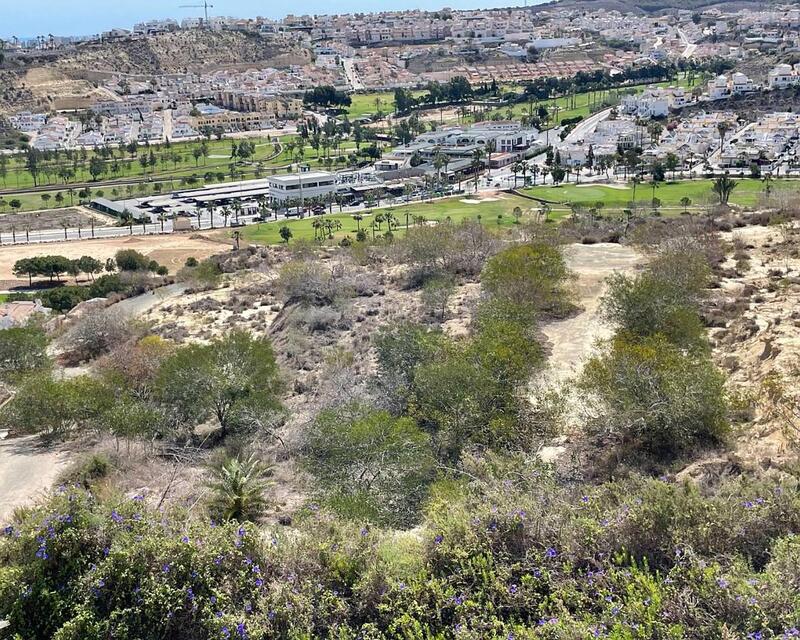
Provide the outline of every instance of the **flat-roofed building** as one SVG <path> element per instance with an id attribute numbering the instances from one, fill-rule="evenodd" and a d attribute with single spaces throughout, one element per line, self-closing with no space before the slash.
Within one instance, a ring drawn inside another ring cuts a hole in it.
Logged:
<path id="1" fill-rule="evenodd" d="M 273 203 L 283 205 L 289 200 L 305 200 L 323 197 L 338 190 L 338 186 L 335 173 L 307 171 L 293 174 L 271 176 L 268 178 L 269 184 L 269 197 Z"/>

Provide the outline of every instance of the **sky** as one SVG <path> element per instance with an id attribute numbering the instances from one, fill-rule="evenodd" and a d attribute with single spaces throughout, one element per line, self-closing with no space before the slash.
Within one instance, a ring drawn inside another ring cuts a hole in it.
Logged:
<path id="1" fill-rule="evenodd" d="M 180 8 L 180 5 L 202 4 L 202 0 L 0 0 L 0 39 L 15 36 L 22 38 L 50 34 L 62 36 L 95 34 L 113 27 L 129 28 L 135 23 L 146 19 L 172 17 L 179 20 L 186 17 L 202 15 L 202 9 Z M 461 9 L 484 8 L 523 5 L 526 0 L 304 0 L 300 3 L 286 3 L 273 0 L 210 0 L 216 6 L 208 11 L 210 15 L 281 18 L 287 13 L 304 14 L 324 14 L 409 9 L 437 10 L 445 6 Z M 535 4 L 542 0 L 529 0 L 529 4 Z"/>

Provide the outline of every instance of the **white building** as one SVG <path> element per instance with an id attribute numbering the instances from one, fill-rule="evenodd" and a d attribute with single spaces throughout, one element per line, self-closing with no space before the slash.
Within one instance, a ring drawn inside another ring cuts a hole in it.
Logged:
<path id="1" fill-rule="evenodd" d="M 24 133 L 30 133 L 37 132 L 42 129 L 46 123 L 46 115 L 41 113 L 36 114 L 26 111 L 9 117 L 9 120 L 14 128 Z"/>
<path id="2" fill-rule="evenodd" d="M 708 83 L 708 95 L 710 100 L 717 100 L 727 98 L 736 95 L 741 95 L 753 92 L 758 89 L 754 82 L 741 72 L 736 72 L 729 78 L 725 75 L 720 75 Z"/>
<path id="3" fill-rule="evenodd" d="M 306 171 L 298 173 L 272 176 L 268 177 L 269 187 L 269 196 L 272 202 L 281 205 L 285 204 L 287 200 L 304 200 L 323 197 L 338 190 L 335 173 L 316 171 L 318 172 Z"/>
<path id="4" fill-rule="evenodd" d="M 770 71 L 768 75 L 768 85 L 770 89 L 781 89 L 796 85 L 800 82 L 800 65 L 797 64 L 793 66 L 786 64 L 779 64 Z"/>

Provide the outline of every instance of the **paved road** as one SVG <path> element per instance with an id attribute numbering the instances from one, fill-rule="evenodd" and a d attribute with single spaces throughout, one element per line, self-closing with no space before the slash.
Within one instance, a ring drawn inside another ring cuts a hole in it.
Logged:
<path id="1" fill-rule="evenodd" d="M 696 44 L 691 43 L 685 33 L 679 28 L 677 31 L 682 41 L 686 48 L 682 54 L 682 57 L 687 58 L 687 59 L 692 57 L 697 48 Z"/>
<path id="2" fill-rule="evenodd" d="M 132 298 L 128 298 L 108 307 L 110 310 L 114 310 L 119 312 L 128 318 L 132 318 L 140 316 L 159 304 L 168 300 L 179 296 L 185 292 L 188 288 L 187 284 L 179 283 L 165 286 Z"/>
<path id="3" fill-rule="evenodd" d="M 609 108 L 590 116 L 577 124 L 573 130 L 565 137 L 565 142 L 574 143 L 582 142 L 587 134 L 591 132 L 596 128 L 598 123 L 606 119 L 610 114 L 613 108 Z"/>
<path id="4" fill-rule="evenodd" d="M 356 67 L 354 58 L 343 58 L 342 61 L 344 69 L 347 79 L 353 90 L 363 90 L 365 87 L 361 80 Z"/>

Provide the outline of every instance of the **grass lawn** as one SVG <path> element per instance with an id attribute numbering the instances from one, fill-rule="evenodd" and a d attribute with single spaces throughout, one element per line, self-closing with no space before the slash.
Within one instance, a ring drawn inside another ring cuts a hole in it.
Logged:
<path id="1" fill-rule="evenodd" d="M 376 101 L 380 100 L 380 109 L 384 114 L 393 113 L 395 108 L 394 103 L 394 91 L 389 92 L 379 92 L 359 93 L 351 94 L 351 104 L 347 111 L 348 118 L 352 119 L 375 114 L 378 110 L 378 104 Z M 427 92 L 420 90 L 412 91 L 412 95 L 419 97 Z"/>
<path id="2" fill-rule="evenodd" d="M 376 113 L 377 109 L 376 99 L 380 101 L 380 110 L 384 113 L 389 113 L 394 111 L 394 92 L 373 92 L 374 93 L 351 94 L 352 103 L 348 109 L 348 117 L 351 119 L 357 118 Z"/>
<path id="3" fill-rule="evenodd" d="M 160 176 L 202 174 L 207 171 L 216 171 L 225 170 L 230 163 L 231 144 L 232 140 L 227 139 L 219 140 L 213 139 L 207 142 L 209 152 L 208 158 L 195 160 L 191 152 L 200 146 L 200 141 L 174 142 L 168 147 L 164 145 L 139 146 L 138 155 L 148 155 L 151 151 L 158 161 L 155 167 L 148 167 L 146 176 L 158 180 Z M 7 175 L 3 182 L 3 188 L 12 189 L 17 188 L 21 189 L 33 187 L 33 179 L 26 169 L 24 156 L 15 155 L 8 158 Z M 145 175 L 137 157 L 133 158 L 125 152 L 122 158 L 117 150 L 119 170 L 115 175 L 111 170 L 114 161 L 106 161 L 107 172 L 100 178 L 107 180 L 115 178 L 144 178 Z M 284 164 L 288 161 L 287 154 L 282 154 L 273 160 L 267 161 L 274 153 L 274 145 L 270 138 L 251 138 L 256 146 L 252 162 L 264 162 L 266 166 Z M 87 151 L 87 162 L 78 161 L 73 165 L 77 174 L 70 182 L 87 182 L 93 180 L 88 171 L 88 161 L 94 155 L 94 151 Z M 39 185 L 51 184 L 55 185 L 59 182 L 55 161 L 43 161 L 42 168 L 51 167 L 49 172 L 42 171 L 39 177 Z M 72 164 L 62 151 L 61 156 L 61 164 L 68 166 Z M 75 152 L 76 157 L 80 158 L 80 152 Z M 176 163 L 171 157 L 175 154 Z"/>
<path id="4" fill-rule="evenodd" d="M 633 91 L 637 93 L 642 92 L 649 84 L 643 84 L 634 86 L 591 92 L 579 93 L 572 97 L 563 97 L 528 103 L 518 103 L 512 107 L 513 117 L 517 119 L 525 115 L 535 115 L 538 106 L 545 106 L 554 120 L 556 116 L 555 107 L 558 107 L 557 117 L 558 123 L 551 121 L 551 125 L 556 125 L 564 119 L 580 116 L 584 118 L 599 110 L 604 100 L 618 102 L 619 96 Z M 679 74 L 674 80 L 654 84 L 659 87 L 674 86 L 688 87 L 686 74 Z M 506 116 L 508 108 L 502 108 L 497 111 Z M 489 111 L 481 117 L 488 117 L 493 112 Z"/>
<path id="5" fill-rule="evenodd" d="M 569 184 L 555 187 L 549 186 L 540 186 L 527 188 L 523 191 L 529 195 L 563 205 L 578 204 L 589 207 L 601 201 L 606 209 L 624 209 L 633 199 L 633 186 L 581 185 Z M 718 200 L 712 190 L 712 180 L 698 180 L 694 181 L 664 182 L 656 189 L 655 196 L 660 199 L 664 207 L 680 208 L 681 198 L 688 197 L 692 202 L 692 206 L 701 206 L 714 203 Z M 730 203 L 745 206 L 756 206 L 764 195 L 764 185 L 759 179 L 737 179 L 737 185 L 730 198 Z M 648 183 L 639 184 L 636 190 L 636 202 L 646 207 L 651 202 L 653 191 Z M 773 194 L 783 191 L 800 193 L 800 181 L 779 181 L 773 182 Z"/>
<path id="6" fill-rule="evenodd" d="M 209 158 L 196 160 L 186 152 L 182 161 L 176 164 L 172 162 L 164 163 L 159 160 L 158 166 L 143 175 L 138 161 L 127 158 L 119 163 L 125 168 L 116 175 L 106 174 L 92 188 L 93 198 L 101 191 L 103 196 L 113 200 L 124 198 L 141 197 L 160 193 L 153 188 L 156 183 L 161 184 L 161 194 L 180 188 L 197 188 L 207 184 L 214 184 L 233 180 L 230 174 L 230 140 L 217 141 L 213 140 L 210 144 Z M 279 155 L 268 160 L 274 153 L 274 143 L 260 138 L 256 144 L 256 155 L 246 163 L 238 164 L 235 180 L 262 178 L 285 170 L 296 158 L 284 149 Z M 69 185 L 53 185 L 53 190 L 48 192 L 52 198 L 46 203 L 41 200 L 40 194 L 12 193 L 0 196 L 7 203 L 0 206 L 0 213 L 12 211 L 9 204 L 14 199 L 20 199 L 22 212 L 56 207 L 55 195 L 60 192 L 64 199 L 61 206 L 70 205 Z M 329 148 L 327 154 L 331 163 L 327 164 L 324 150 L 314 150 L 310 144 L 304 145 L 302 161 L 315 169 L 343 169 L 346 165 L 334 162 L 340 157 L 345 157 L 357 149 L 354 141 L 343 141 L 338 151 Z M 14 188 L 18 185 L 23 190 L 32 186 L 30 175 L 19 168 L 9 170 L 4 188 Z M 141 181 L 135 185 L 108 184 L 102 181 L 124 177 Z M 79 171 L 76 179 L 91 181 L 91 176 L 85 171 Z M 173 143 L 171 149 L 181 148 L 185 151 L 198 142 L 181 145 Z M 297 136 L 287 135 L 280 138 L 281 143 L 298 140 Z M 76 203 L 78 189 L 74 189 L 72 200 Z M 47 184 L 50 180 L 44 179 L 42 183 Z"/>
<path id="7" fill-rule="evenodd" d="M 515 222 L 512 213 L 514 208 L 519 207 L 524 212 L 538 208 L 533 201 L 512 195 L 504 194 L 496 200 L 476 201 L 472 203 L 465 202 L 468 198 L 457 197 L 422 203 L 417 202 L 407 205 L 400 205 L 392 208 L 392 213 L 397 219 L 400 225 L 394 232 L 401 235 L 405 230 L 406 214 L 410 225 L 414 224 L 414 217 L 422 216 L 429 221 L 443 221 L 447 218 L 456 223 L 466 220 L 477 220 L 479 215 L 482 223 L 492 228 L 510 226 Z M 323 218 L 319 216 L 274 223 L 263 223 L 256 226 L 246 227 L 243 232 L 246 240 L 261 244 L 278 244 L 282 242 L 279 232 L 280 227 L 287 226 L 293 231 L 292 240 L 314 240 L 313 220 Z M 334 213 L 323 217 L 341 222 L 342 229 L 334 234 L 334 241 L 349 235 L 353 240 L 359 226 L 350 213 L 338 214 L 334 206 Z M 360 212 L 364 218 L 360 223 L 361 227 L 371 233 L 370 223 L 374 214 L 388 212 L 388 208 L 376 210 L 374 213 Z M 386 227 L 384 223 L 376 233 L 385 232 Z"/>

